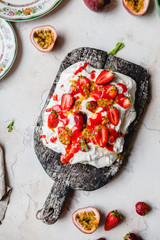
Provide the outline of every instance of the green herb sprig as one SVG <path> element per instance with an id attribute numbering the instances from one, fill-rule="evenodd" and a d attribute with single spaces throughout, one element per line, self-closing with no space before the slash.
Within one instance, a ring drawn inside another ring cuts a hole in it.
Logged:
<path id="1" fill-rule="evenodd" d="M 125 46 L 123 43 L 119 42 L 115 45 L 117 46 L 108 54 L 113 55 L 114 55 L 119 51 Z"/>
<path id="2" fill-rule="evenodd" d="M 13 130 L 14 120 L 6 127 L 8 128 L 8 132 L 11 132 Z"/>

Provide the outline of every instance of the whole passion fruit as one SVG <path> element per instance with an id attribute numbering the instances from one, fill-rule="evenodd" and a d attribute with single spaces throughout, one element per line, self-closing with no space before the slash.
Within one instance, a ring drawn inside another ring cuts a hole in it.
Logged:
<path id="1" fill-rule="evenodd" d="M 132 14 L 138 16 L 144 15 L 146 12 L 148 8 L 150 1 L 151 0 L 122 0 L 122 2 L 127 11 Z"/>
<path id="2" fill-rule="evenodd" d="M 97 209 L 93 207 L 85 207 L 87 208 L 82 208 L 75 211 L 72 215 L 72 220 L 76 227 L 84 233 L 89 234 L 95 232 L 98 227 L 100 219 L 100 215 Z"/>
<path id="3" fill-rule="evenodd" d="M 98 12 L 104 10 L 106 6 L 110 3 L 110 0 L 84 0 L 84 2 L 89 9 L 93 11 Z"/>

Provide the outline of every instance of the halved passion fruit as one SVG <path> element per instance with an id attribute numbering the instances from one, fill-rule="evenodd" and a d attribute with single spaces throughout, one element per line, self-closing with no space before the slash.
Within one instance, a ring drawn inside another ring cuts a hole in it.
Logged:
<path id="1" fill-rule="evenodd" d="M 130 13 L 137 16 L 140 16 L 146 13 L 147 10 L 150 2 L 150 0 L 122 0 L 122 2 L 124 6 L 127 10 Z"/>
<path id="2" fill-rule="evenodd" d="M 57 34 L 55 29 L 52 26 L 48 25 L 43 25 L 45 26 L 41 26 L 33 28 L 31 32 L 30 37 L 31 42 L 39 51 L 43 52 L 47 52 L 51 51 L 55 43 L 57 38 Z"/>
<path id="3" fill-rule="evenodd" d="M 77 210 L 72 214 L 72 218 L 73 222 L 78 229 L 87 234 L 90 234 L 94 232 L 98 227 L 100 219 L 100 215 L 97 209 L 93 207 L 88 207 L 86 208 L 82 208 Z"/>

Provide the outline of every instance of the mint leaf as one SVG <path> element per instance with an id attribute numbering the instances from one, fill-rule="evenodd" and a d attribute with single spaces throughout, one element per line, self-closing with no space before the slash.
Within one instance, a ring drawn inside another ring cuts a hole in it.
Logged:
<path id="1" fill-rule="evenodd" d="M 8 132 L 11 132 L 13 130 L 14 120 L 6 127 L 8 128 Z"/>
<path id="2" fill-rule="evenodd" d="M 83 137 L 80 141 L 81 149 L 83 151 L 87 151 L 85 152 L 89 151 L 89 149 L 86 143 L 84 138 Z"/>
<path id="3" fill-rule="evenodd" d="M 114 55 L 124 47 L 124 44 L 120 42 L 119 41 L 116 45 L 116 47 L 108 54 L 113 55 Z"/>

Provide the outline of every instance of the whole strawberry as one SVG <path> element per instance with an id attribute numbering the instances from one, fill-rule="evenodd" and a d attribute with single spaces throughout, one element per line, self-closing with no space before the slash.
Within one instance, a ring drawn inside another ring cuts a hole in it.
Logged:
<path id="1" fill-rule="evenodd" d="M 112 210 L 114 211 L 109 212 L 109 214 L 108 214 L 106 219 L 105 228 L 104 227 L 105 231 L 106 231 L 110 230 L 118 225 L 122 222 L 123 218 L 123 216 L 116 210 Z"/>
<path id="2" fill-rule="evenodd" d="M 129 233 L 125 235 L 124 240 L 138 240 L 137 236 L 133 233 Z"/>
<path id="3" fill-rule="evenodd" d="M 104 238 L 100 238 L 97 240 L 106 240 Z"/>
<path id="4" fill-rule="evenodd" d="M 142 202 L 139 202 L 135 205 L 136 211 L 139 215 L 144 216 L 149 212 L 149 207 L 146 203 Z"/>

